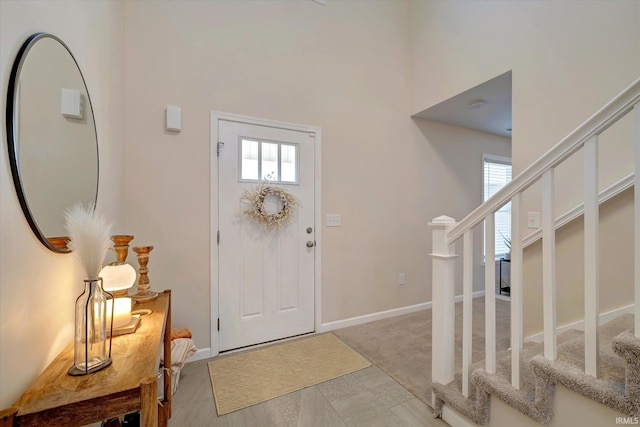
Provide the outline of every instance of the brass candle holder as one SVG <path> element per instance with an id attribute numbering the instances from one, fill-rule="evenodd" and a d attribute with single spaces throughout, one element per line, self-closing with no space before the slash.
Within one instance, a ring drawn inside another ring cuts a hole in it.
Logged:
<path id="1" fill-rule="evenodd" d="M 111 238 L 114 243 L 114 248 L 116 255 L 116 261 L 125 263 L 127 258 L 128 254 L 129 243 L 133 240 L 134 236 L 130 235 L 115 235 Z"/>
<path id="2" fill-rule="evenodd" d="M 67 253 L 70 252 L 68 245 L 70 238 L 66 236 L 63 236 L 59 237 L 53 237 L 47 238 L 48 241 L 50 245 L 58 251 L 63 253 Z"/>
<path id="3" fill-rule="evenodd" d="M 133 247 L 134 252 L 137 254 L 139 266 L 140 266 L 139 271 L 138 292 L 131 297 L 138 302 L 146 302 L 154 299 L 159 295 L 155 292 L 151 291 L 151 288 L 148 276 L 148 270 L 147 266 L 149 259 L 149 253 L 153 250 L 154 246 L 144 246 L 140 247 Z"/>

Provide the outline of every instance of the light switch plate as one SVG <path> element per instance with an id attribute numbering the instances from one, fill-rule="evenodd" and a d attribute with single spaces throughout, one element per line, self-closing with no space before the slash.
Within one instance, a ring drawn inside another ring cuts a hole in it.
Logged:
<path id="1" fill-rule="evenodd" d="M 340 227 L 341 225 L 341 215 L 339 214 L 327 214 L 326 221 L 326 226 L 329 227 Z"/>

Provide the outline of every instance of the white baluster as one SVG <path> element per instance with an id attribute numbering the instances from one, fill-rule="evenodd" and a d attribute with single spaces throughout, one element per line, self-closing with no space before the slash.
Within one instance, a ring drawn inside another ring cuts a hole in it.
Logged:
<path id="1" fill-rule="evenodd" d="M 640 103 L 636 103 L 633 110 L 634 128 L 635 126 L 634 137 L 635 167 L 634 186 L 634 226 L 635 230 L 634 237 L 634 261 L 635 271 L 634 275 L 635 311 L 635 316 L 634 331 L 635 336 L 640 338 Z"/>
<path id="2" fill-rule="evenodd" d="M 472 298 L 473 276 L 473 237 L 472 230 L 467 230 L 464 234 L 463 245 L 464 243 L 463 254 L 463 330 L 462 353 L 462 393 L 464 397 L 469 397 L 470 383 L 470 370 L 472 362 L 472 317 L 473 313 L 472 306 L 473 302 Z"/>
<path id="3" fill-rule="evenodd" d="M 543 305 L 544 327 L 544 356 L 550 360 L 555 360 L 557 356 L 556 333 L 556 279 L 555 256 L 555 237 L 554 170 L 550 169 L 542 174 L 542 241 L 543 250 L 542 259 L 543 263 L 542 267 L 543 271 Z"/>
<path id="4" fill-rule="evenodd" d="M 511 341 L 511 356 L 512 386 L 517 389 L 520 389 L 522 385 L 520 374 L 521 357 L 521 352 L 523 348 L 523 300 L 522 296 L 523 290 L 523 263 L 522 244 L 523 240 L 522 223 L 522 193 L 517 193 L 511 200 L 512 217 L 511 222 L 511 272 L 510 281 Z"/>
<path id="5" fill-rule="evenodd" d="M 495 214 L 491 213 L 485 219 L 485 345 L 486 361 L 485 370 L 490 374 L 496 373 L 496 346 L 495 297 L 496 289 L 495 280 L 496 276 L 495 271 Z"/>
<path id="6" fill-rule="evenodd" d="M 585 373 L 594 377 L 598 376 L 599 352 L 598 321 L 599 315 L 599 257 L 598 253 L 599 237 L 598 168 L 598 136 L 593 136 L 584 144 L 584 192 L 585 196 L 584 207 L 584 251 L 585 335 Z"/>
<path id="7" fill-rule="evenodd" d="M 432 230 L 432 363 L 432 381 L 442 384 L 448 384 L 454 380 L 455 324 L 454 290 L 455 286 L 455 260 L 456 256 L 452 246 L 447 242 L 446 233 L 456 224 L 453 218 L 442 216 L 433 220 L 429 225 Z"/>

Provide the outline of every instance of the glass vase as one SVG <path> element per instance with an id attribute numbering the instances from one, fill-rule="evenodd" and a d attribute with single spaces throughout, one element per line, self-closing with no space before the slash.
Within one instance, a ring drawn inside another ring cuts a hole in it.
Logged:
<path id="1" fill-rule="evenodd" d="M 101 370 L 111 364 L 111 339 L 112 323 L 107 316 L 107 304 L 112 304 L 113 311 L 113 296 L 102 289 L 102 277 L 91 277 L 84 280 L 85 284 L 84 292 L 77 298 L 75 306 L 74 359 L 74 364 L 69 371 L 69 375 L 86 375 Z"/>

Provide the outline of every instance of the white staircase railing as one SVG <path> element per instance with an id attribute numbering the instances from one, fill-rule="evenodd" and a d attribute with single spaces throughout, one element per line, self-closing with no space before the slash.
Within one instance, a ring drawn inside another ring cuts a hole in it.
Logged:
<path id="1" fill-rule="evenodd" d="M 633 113 L 635 126 L 633 141 L 635 152 L 635 208 L 634 213 L 635 235 L 635 335 L 640 338 L 640 172 L 640 79 L 638 79 L 571 133 L 543 155 L 487 201 L 457 224 L 454 219 L 444 216 L 438 217 L 429 224 L 432 229 L 432 302 L 433 306 L 432 381 L 445 385 L 454 380 L 455 320 L 454 299 L 456 254 L 453 248 L 456 241 L 463 237 L 463 302 L 462 395 L 469 397 L 472 356 L 472 302 L 473 250 L 472 233 L 474 228 L 484 223 L 486 236 L 494 236 L 494 214 L 504 205 L 511 202 L 511 322 L 511 385 L 518 390 L 521 386 L 520 368 L 523 343 L 523 256 L 522 193 L 537 181 L 541 181 L 542 193 L 542 239 L 544 335 L 544 356 L 550 360 L 556 360 L 557 350 L 555 244 L 554 169 L 584 146 L 584 203 L 585 351 L 585 372 L 597 378 L 599 354 L 598 347 L 599 283 L 598 252 L 599 208 L 598 179 L 598 138 L 606 129 L 629 113 Z M 495 284 L 495 262 L 485 262 L 485 370 L 490 374 L 496 373 Z M 489 237 L 485 242 L 485 257 L 489 260 L 495 259 L 495 240 Z"/>

